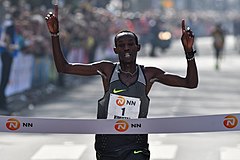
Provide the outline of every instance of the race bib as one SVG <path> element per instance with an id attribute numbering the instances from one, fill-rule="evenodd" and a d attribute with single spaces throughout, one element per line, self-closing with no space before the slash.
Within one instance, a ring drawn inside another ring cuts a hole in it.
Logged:
<path id="1" fill-rule="evenodd" d="M 108 108 L 108 114 L 107 119 L 137 119 L 139 114 L 141 101 L 140 100 L 139 98 L 128 97 L 126 96 L 122 96 L 114 94 L 110 94 L 110 96 Z"/>

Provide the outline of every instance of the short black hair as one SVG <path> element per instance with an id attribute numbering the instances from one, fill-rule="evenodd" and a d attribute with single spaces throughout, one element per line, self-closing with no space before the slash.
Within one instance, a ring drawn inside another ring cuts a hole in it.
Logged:
<path id="1" fill-rule="evenodd" d="M 136 44 L 138 45 L 138 39 L 137 35 L 133 32 L 128 30 L 123 30 L 119 32 L 115 35 L 114 39 L 115 47 L 117 43 L 117 36 L 122 33 L 128 33 L 133 35 L 135 39 Z"/>

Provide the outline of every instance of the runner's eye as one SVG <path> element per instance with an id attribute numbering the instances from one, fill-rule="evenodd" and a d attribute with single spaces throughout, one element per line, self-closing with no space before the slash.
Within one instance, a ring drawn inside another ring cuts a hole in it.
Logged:
<path id="1" fill-rule="evenodd" d="M 119 49 L 120 48 L 124 48 L 125 45 L 123 44 L 118 44 Z"/>
<path id="2" fill-rule="evenodd" d="M 128 43 L 128 46 L 132 46 L 130 47 L 134 46 L 134 43 Z"/>

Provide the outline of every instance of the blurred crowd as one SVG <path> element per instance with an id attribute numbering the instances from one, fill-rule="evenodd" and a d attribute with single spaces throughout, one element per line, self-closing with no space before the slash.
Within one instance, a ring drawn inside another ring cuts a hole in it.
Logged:
<path id="1" fill-rule="evenodd" d="M 60 38 L 62 45 L 62 49 L 69 62 L 80 62 L 87 63 L 99 60 L 106 59 L 115 60 L 116 57 L 112 49 L 113 45 L 113 38 L 116 33 L 121 30 L 126 29 L 134 31 L 139 36 L 141 45 L 144 45 L 150 42 L 154 36 L 153 28 L 157 24 L 161 24 L 160 28 L 166 28 L 171 32 L 174 39 L 181 37 L 181 19 L 185 18 L 194 31 L 197 36 L 207 36 L 211 35 L 211 31 L 215 24 L 216 16 L 203 13 L 191 13 L 186 11 L 178 12 L 172 9 L 161 11 L 148 11 L 131 13 L 133 12 L 112 12 L 104 8 L 98 8 L 86 2 L 84 3 L 79 3 L 77 7 L 67 3 L 63 6 L 59 6 Z M 53 11 L 51 6 L 43 6 L 33 7 L 25 1 L 19 1 L 18 4 L 12 5 L 10 1 L 0 1 L 2 3 L 1 14 L 1 29 L 6 21 L 7 20 L 11 20 L 15 25 L 15 32 L 18 38 L 18 54 L 12 57 L 18 57 L 18 55 L 29 56 L 31 57 L 31 77 L 30 84 L 27 89 L 36 87 L 40 87 L 52 82 L 64 85 L 62 78 L 58 73 L 57 75 L 51 54 L 52 51 L 50 34 L 48 33 L 44 18 L 48 12 Z M 233 32 L 232 18 L 226 18 L 224 22 L 225 27 L 229 29 L 228 32 Z M 221 19 L 221 15 L 219 15 L 217 19 Z M 30 62 L 18 62 L 24 64 Z"/>

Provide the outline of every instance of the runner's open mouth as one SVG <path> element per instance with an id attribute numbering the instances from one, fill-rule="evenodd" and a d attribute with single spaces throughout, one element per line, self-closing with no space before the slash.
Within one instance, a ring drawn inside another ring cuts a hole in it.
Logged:
<path id="1" fill-rule="evenodd" d="M 131 55 L 130 53 L 125 53 L 125 58 L 129 58 Z"/>

